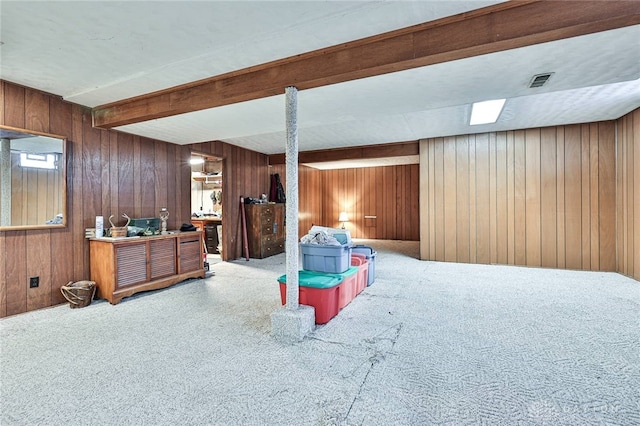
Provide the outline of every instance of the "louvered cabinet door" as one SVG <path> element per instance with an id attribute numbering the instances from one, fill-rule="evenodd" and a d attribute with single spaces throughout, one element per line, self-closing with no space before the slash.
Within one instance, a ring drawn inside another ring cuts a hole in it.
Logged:
<path id="1" fill-rule="evenodd" d="M 106 299 L 112 304 L 117 304 L 124 298 L 139 292 L 160 289 L 190 278 L 205 278 L 202 255 L 202 231 L 175 234 L 116 240 L 110 239 L 90 239 L 90 256 L 91 280 L 96 282 L 97 296 Z"/>
<path id="2" fill-rule="evenodd" d="M 203 269 L 202 260 L 203 247 L 200 235 L 195 235 L 193 236 L 187 236 L 178 238 L 179 250 L 179 269 L 178 273 L 183 273 Z"/>
<path id="3" fill-rule="evenodd" d="M 176 266 L 176 246 L 175 239 L 165 239 L 161 240 L 153 240 L 149 242 L 150 252 L 150 266 L 151 280 L 167 276 L 173 275 L 177 273 Z"/>
<path id="4" fill-rule="evenodd" d="M 145 241 L 138 244 L 132 244 L 120 246 L 116 246 L 116 288 L 119 288 L 147 281 L 147 245 Z"/>

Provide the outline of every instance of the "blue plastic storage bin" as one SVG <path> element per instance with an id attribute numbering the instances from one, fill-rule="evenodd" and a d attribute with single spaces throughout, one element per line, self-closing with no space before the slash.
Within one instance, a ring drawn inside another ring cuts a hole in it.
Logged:
<path id="1" fill-rule="evenodd" d="M 353 252 L 365 255 L 367 260 L 369 261 L 368 280 L 367 286 L 370 286 L 374 282 L 375 278 L 375 259 L 377 254 L 375 250 L 371 247 L 362 245 L 357 245 L 352 248 Z"/>
<path id="2" fill-rule="evenodd" d="M 349 269 L 351 265 L 351 247 L 346 245 L 327 245 L 305 244 L 300 244 L 302 257 L 303 269 L 309 271 L 331 273 L 343 273 Z"/>

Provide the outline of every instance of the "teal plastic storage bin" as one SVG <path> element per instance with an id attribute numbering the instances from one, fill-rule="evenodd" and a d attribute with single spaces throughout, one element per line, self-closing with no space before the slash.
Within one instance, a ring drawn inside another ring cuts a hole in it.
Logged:
<path id="1" fill-rule="evenodd" d="M 349 267 L 344 273 L 334 274 L 317 272 L 307 271 L 300 271 L 306 273 L 305 275 L 320 277 L 333 277 L 339 280 L 340 283 L 338 295 L 338 305 L 340 310 L 351 302 L 359 292 L 358 287 L 358 275 L 359 267 L 355 266 L 353 267 Z"/>
<path id="2" fill-rule="evenodd" d="M 338 314 L 340 308 L 339 299 L 342 286 L 342 279 L 339 275 L 327 274 L 318 274 L 306 271 L 299 271 L 299 303 L 305 305 L 313 306 L 315 310 L 315 320 L 316 324 L 324 324 Z M 282 275 L 278 279 L 280 290 L 282 304 L 286 305 L 286 275 Z"/>
<path id="3" fill-rule="evenodd" d="M 304 287 L 324 289 L 334 287 L 340 284 L 344 278 L 339 274 L 322 274 L 304 270 L 300 270 L 298 278 L 299 286 Z M 283 275 L 278 278 L 279 283 L 287 283 L 286 275 Z"/>

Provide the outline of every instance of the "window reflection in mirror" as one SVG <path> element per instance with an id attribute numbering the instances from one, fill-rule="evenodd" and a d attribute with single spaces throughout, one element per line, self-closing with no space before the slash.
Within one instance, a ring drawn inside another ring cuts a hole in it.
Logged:
<path id="1" fill-rule="evenodd" d="M 66 226 L 66 141 L 64 137 L 0 125 L 0 230 L 31 229 Z"/>

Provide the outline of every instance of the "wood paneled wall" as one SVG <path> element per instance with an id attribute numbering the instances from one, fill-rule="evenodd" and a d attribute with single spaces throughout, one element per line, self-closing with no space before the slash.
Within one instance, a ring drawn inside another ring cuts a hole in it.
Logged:
<path id="1" fill-rule="evenodd" d="M 344 225 L 349 229 L 353 238 L 415 240 L 419 240 L 419 213 L 418 208 L 419 166 L 416 164 L 410 165 L 328 170 L 319 170 L 304 166 L 299 166 L 299 236 L 305 235 L 313 224 L 332 227 L 341 227 L 338 217 L 341 211 L 347 211 L 350 221 Z M 284 165 L 272 166 L 272 173 L 279 173 L 282 178 L 286 173 Z M 376 216 L 368 219 L 364 216 Z"/>
<path id="2" fill-rule="evenodd" d="M 323 222 L 325 226 L 338 227 L 342 226 L 338 219 L 340 211 L 348 212 L 349 220 L 345 227 L 350 230 L 352 238 L 406 240 L 419 241 L 419 166 L 416 164 L 405 165 L 349 169 L 327 170 L 322 172 L 323 198 Z"/>
<path id="3" fill-rule="evenodd" d="M 591 270 L 615 271 L 615 122 L 594 123 L 421 140 L 421 258 L 431 260 L 471 263 L 491 263 Z"/>
<path id="4" fill-rule="evenodd" d="M 63 229 L 0 232 L 0 308 L 0 316 L 12 315 L 65 302 L 60 293 L 60 287 L 70 281 L 89 279 L 89 243 L 84 237 L 85 228 L 95 227 L 95 215 L 119 215 L 126 213 L 133 217 L 155 216 L 161 207 L 167 207 L 171 215 L 167 226 L 174 229 L 190 219 L 190 185 L 189 148 L 117 132 L 92 128 L 91 112 L 88 108 L 65 102 L 58 97 L 0 80 L 0 124 L 66 136 L 68 140 L 67 175 L 67 227 Z M 39 288 L 29 288 L 29 278 L 33 276 L 40 276 Z"/>
<path id="5" fill-rule="evenodd" d="M 218 141 L 190 144 L 187 148 L 190 152 L 200 153 L 222 158 L 223 164 L 222 194 L 223 200 L 222 206 L 223 246 L 222 259 L 229 260 L 243 257 L 243 243 L 240 204 L 240 196 L 259 198 L 261 194 L 269 192 L 269 184 L 268 159 L 266 155 Z"/>
<path id="6" fill-rule="evenodd" d="M 322 195 L 323 193 L 321 171 L 301 164 L 298 169 L 298 185 L 299 209 L 298 234 L 299 238 L 307 233 L 311 226 L 322 223 L 322 210 L 324 202 Z M 282 183 L 286 190 L 287 186 L 286 177 L 286 167 L 283 163 L 277 165 L 269 166 L 269 174 L 279 174 Z"/>
<path id="7" fill-rule="evenodd" d="M 640 280 L 640 108 L 617 120 L 617 147 L 616 151 L 617 181 L 616 189 L 617 199 L 616 209 L 617 213 L 617 271 L 630 277 Z"/>

